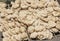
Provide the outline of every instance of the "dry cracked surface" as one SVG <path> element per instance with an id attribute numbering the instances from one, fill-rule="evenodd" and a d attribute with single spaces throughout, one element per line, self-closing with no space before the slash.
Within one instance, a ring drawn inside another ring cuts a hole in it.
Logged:
<path id="1" fill-rule="evenodd" d="M 3 34 L 3 41 L 22 41 L 32 39 L 44 40 L 45 39 L 50 39 L 54 38 L 54 36 L 55 34 L 60 32 L 60 6 L 57 1 L 58 0 L 16 0 L 13 2 L 12 0 L 10 4 L 7 4 L 3 2 L 0 2 L 0 32 L 4 33 Z"/>

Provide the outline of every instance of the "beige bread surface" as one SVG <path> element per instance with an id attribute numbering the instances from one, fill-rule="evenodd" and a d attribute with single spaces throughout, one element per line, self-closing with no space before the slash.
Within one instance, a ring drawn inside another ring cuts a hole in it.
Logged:
<path id="1" fill-rule="evenodd" d="M 30 38 L 31 39 L 36 38 L 41 40 L 46 39 L 52 39 L 53 37 L 53 33 L 56 33 L 60 31 L 60 6 L 57 1 L 58 0 L 15 0 L 15 2 L 12 2 L 11 0 L 11 5 L 13 6 L 9 7 L 7 8 L 9 9 L 6 8 L 7 4 L 3 2 L 0 2 L 0 32 L 3 32 L 3 38 L 4 36 L 3 41 L 19 41 L 28 40 Z"/>

